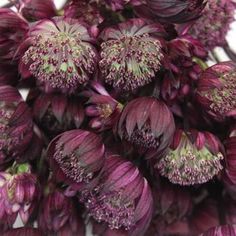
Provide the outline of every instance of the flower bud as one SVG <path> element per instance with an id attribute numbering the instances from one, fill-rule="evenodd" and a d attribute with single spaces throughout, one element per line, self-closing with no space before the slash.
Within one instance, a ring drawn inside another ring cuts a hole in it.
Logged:
<path id="1" fill-rule="evenodd" d="M 109 129 L 111 129 L 115 127 L 118 120 L 121 112 L 123 108 L 123 105 L 110 96 L 110 95 L 105 89 L 102 85 L 96 82 L 92 82 L 92 87 L 96 92 L 92 91 L 92 90 L 87 92 L 87 94 L 90 97 L 87 103 L 90 105 L 86 108 L 86 115 L 94 118 L 89 122 L 89 124 L 91 128 L 93 128 L 99 131 L 103 131 Z"/>
<path id="2" fill-rule="evenodd" d="M 21 13 L 27 20 L 31 21 L 35 21 L 43 19 L 50 18 L 56 16 L 56 8 L 54 4 L 53 0 L 21 0 Z"/>
<path id="3" fill-rule="evenodd" d="M 83 184 L 88 183 L 94 178 L 95 178 L 102 168 L 104 163 L 104 146 L 99 136 L 91 132 L 83 130 L 72 130 L 63 133 L 54 138 L 51 142 L 48 147 L 47 153 L 50 164 L 55 176 L 56 176 L 59 181 L 63 181 L 69 185 L 73 185 L 78 188 Z"/>
<path id="4" fill-rule="evenodd" d="M 15 159 L 20 159 L 22 153 L 26 150 L 30 143 L 31 139 L 33 135 L 33 124 L 31 115 L 29 109 L 26 104 L 21 97 L 19 93 L 15 88 L 8 86 L 1 86 L 0 89 L 0 165 L 6 164 Z"/>
<path id="5" fill-rule="evenodd" d="M 80 218 L 76 213 L 72 199 L 65 196 L 63 193 L 56 189 L 48 189 L 49 193 L 46 192 L 40 209 L 38 221 L 39 227 L 43 232 L 47 232 L 47 235 L 53 235 L 55 232 L 57 236 L 64 235 L 79 236 L 83 236 L 84 226 Z"/>
<path id="6" fill-rule="evenodd" d="M 147 0 L 147 4 L 153 14 L 157 16 L 161 21 L 172 23 L 182 23 L 190 21 L 195 19 L 199 17 L 206 4 L 205 0 L 173 0 L 169 1 L 157 0 Z"/>
<path id="7" fill-rule="evenodd" d="M 79 128 L 82 123 L 84 119 L 84 112 L 82 107 L 76 98 L 69 98 L 63 95 L 51 94 L 40 94 L 36 99 L 33 105 L 33 115 L 37 123 L 44 132 L 51 137 L 53 137 L 61 133 L 75 128 Z"/>
<path id="8" fill-rule="evenodd" d="M 19 165 L 14 165 L 6 172 L 0 172 L 0 177 L 1 181 L 0 186 L 0 195 L 1 207 L 2 209 L 0 213 L 0 219 L 4 221 L 5 214 L 10 215 L 15 215 L 15 219 L 18 212 L 24 225 L 28 220 L 35 207 L 40 196 L 39 187 L 36 176 L 31 173 L 29 164 L 21 164 Z"/>
<path id="9" fill-rule="evenodd" d="M 162 102 L 153 97 L 141 97 L 131 100 L 125 107 L 122 112 L 118 125 L 118 134 L 121 138 L 126 140 L 139 147 L 150 149 L 159 150 L 163 150 L 167 148 L 171 142 L 175 127 L 173 116 L 171 112 L 166 105 Z"/>

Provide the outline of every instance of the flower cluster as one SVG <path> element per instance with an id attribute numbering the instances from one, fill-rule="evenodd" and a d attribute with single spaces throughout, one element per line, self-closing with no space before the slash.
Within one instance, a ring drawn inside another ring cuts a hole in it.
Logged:
<path id="1" fill-rule="evenodd" d="M 88 229 L 96 236 L 236 236 L 236 55 L 227 42 L 226 36 L 234 19 L 236 4 L 234 0 L 65 0 L 63 6 L 57 8 L 56 0 L 14 0 L 0 8 L 0 235 L 59 236 L 86 236 Z M 215 48 L 221 46 L 231 61 L 221 61 Z"/>

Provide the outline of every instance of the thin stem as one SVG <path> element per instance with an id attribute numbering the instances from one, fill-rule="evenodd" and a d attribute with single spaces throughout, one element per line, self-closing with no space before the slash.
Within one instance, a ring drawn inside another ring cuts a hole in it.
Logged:
<path id="1" fill-rule="evenodd" d="M 223 48 L 225 52 L 232 61 L 236 62 L 236 54 L 230 47 L 228 43 L 223 47 Z"/>

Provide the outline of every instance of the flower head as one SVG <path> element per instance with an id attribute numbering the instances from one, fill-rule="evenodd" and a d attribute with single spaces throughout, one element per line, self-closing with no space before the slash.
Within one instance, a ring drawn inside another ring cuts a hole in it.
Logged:
<path id="1" fill-rule="evenodd" d="M 161 174 L 167 177 L 172 183 L 184 185 L 188 185 L 199 184 L 204 183 L 212 179 L 222 168 L 221 161 L 223 158 L 222 150 L 222 146 L 216 136 L 208 132 L 200 132 L 193 130 L 189 132 L 185 132 L 182 130 L 177 130 L 174 135 L 173 142 L 170 148 L 169 152 L 165 157 L 161 158 L 157 166 Z"/>
<path id="2" fill-rule="evenodd" d="M 5 164 L 14 159 L 20 158 L 22 153 L 26 150 L 30 143 L 31 139 L 33 135 L 33 124 L 31 115 L 29 109 L 26 104 L 21 97 L 19 93 L 15 88 L 8 86 L 1 86 L 0 89 L 0 165 Z"/>
<path id="3" fill-rule="evenodd" d="M 106 160 L 104 173 L 97 187 L 91 191 L 85 189 L 81 194 L 80 199 L 85 205 L 90 215 L 99 222 L 106 222 L 111 229 L 122 229 L 128 231 L 130 236 L 138 235 L 142 235 L 145 231 L 149 224 L 152 216 L 153 200 L 150 188 L 146 179 L 141 175 L 139 171 L 131 162 L 123 160 L 120 156 L 114 155 L 109 155 Z"/>
<path id="4" fill-rule="evenodd" d="M 103 131 L 115 127 L 120 115 L 123 108 L 123 105 L 113 98 L 111 96 L 105 89 L 102 85 L 96 82 L 92 82 L 92 88 L 96 91 L 88 91 L 87 94 L 90 97 L 87 103 L 90 105 L 86 108 L 86 115 L 94 118 L 89 122 L 89 124 L 91 128 L 98 129 L 96 130 Z"/>
<path id="5" fill-rule="evenodd" d="M 234 21 L 234 16 L 236 5 L 234 1 L 230 0 L 224 1 L 226 0 L 208 0 L 207 4 L 205 8 L 201 17 L 194 23 L 192 28 L 191 28 L 190 32 L 193 36 L 197 38 L 210 50 L 217 46 L 224 46 L 226 42 L 226 35 L 230 28 L 230 24 Z"/>
<path id="6" fill-rule="evenodd" d="M 63 95 L 59 94 L 40 94 L 36 99 L 33 105 L 33 115 L 37 123 L 43 131 L 51 137 L 70 129 L 79 128 L 82 123 L 84 119 L 84 112 L 82 107 L 76 98 L 69 98 Z"/>
<path id="7" fill-rule="evenodd" d="M 101 45 L 101 60 L 99 64 L 106 83 L 110 84 L 115 88 L 129 91 L 143 86 L 151 82 L 151 80 L 155 77 L 155 73 L 159 71 L 161 66 L 161 61 L 163 58 L 162 45 L 160 39 L 153 35 L 164 32 L 160 25 L 156 24 L 148 24 L 140 19 L 134 19 L 120 24 L 113 28 L 106 28 L 101 35 L 102 40 L 104 41 Z"/>
<path id="8" fill-rule="evenodd" d="M 236 64 L 232 62 L 223 62 L 212 66 L 203 72 L 199 80 L 197 90 L 197 100 L 211 117 L 218 121 L 222 121 L 231 116 L 235 116 L 236 114 Z"/>
<path id="9" fill-rule="evenodd" d="M 87 28 L 82 24 L 75 20 L 68 18 L 55 17 L 50 20 L 42 20 L 35 24 L 30 30 L 28 38 L 21 47 L 23 48 L 28 46 L 27 43 L 31 42 L 28 48 L 24 54 L 20 66 L 20 70 L 23 76 L 28 74 L 28 70 L 43 84 L 52 88 L 57 88 L 64 92 L 66 91 L 73 92 L 80 86 L 84 85 L 88 82 L 90 75 L 94 72 L 97 58 L 96 50 L 91 43 L 92 39 L 89 34 Z"/>
<path id="10" fill-rule="evenodd" d="M 25 224 L 28 221 L 29 217 L 36 205 L 37 199 L 40 197 L 39 192 L 39 186 L 37 182 L 37 179 L 35 175 L 31 173 L 29 164 L 22 164 L 11 167 L 13 168 L 8 170 L 10 171 L 0 172 L 0 200 L 1 204 L 0 219 L 4 221 L 5 214 L 10 215 L 15 215 L 15 219 L 18 212 L 22 220 Z"/>
<path id="11" fill-rule="evenodd" d="M 164 102 L 160 101 L 153 97 L 140 97 L 133 100 L 127 104 L 123 110 L 120 118 L 118 124 L 118 133 L 121 138 L 131 142 L 135 145 L 150 149 L 160 150 L 166 149 L 170 143 L 175 129 L 175 126 L 173 116 L 171 112 L 165 104 Z"/>
<path id="12" fill-rule="evenodd" d="M 199 17 L 206 4 L 205 0 L 171 0 L 167 1 L 159 0 L 147 0 L 147 4 L 153 14 L 157 16 L 161 21 L 172 23 L 182 23 L 193 20 Z"/>
<path id="13" fill-rule="evenodd" d="M 75 185 L 80 187 L 82 183 L 88 183 L 100 172 L 102 167 L 104 163 L 104 146 L 99 136 L 91 132 L 83 130 L 72 130 L 63 133 L 54 138 L 49 145 L 47 153 L 50 163 L 55 175 L 57 176 L 59 181 L 64 181 L 69 184 Z"/>

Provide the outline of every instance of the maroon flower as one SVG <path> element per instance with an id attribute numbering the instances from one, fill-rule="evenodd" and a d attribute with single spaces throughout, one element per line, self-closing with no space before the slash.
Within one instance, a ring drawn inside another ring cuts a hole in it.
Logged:
<path id="1" fill-rule="evenodd" d="M 223 158 L 222 150 L 222 146 L 220 142 L 217 137 L 212 134 L 208 132 L 201 132 L 194 130 L 188 132 L 178 129 L 175 133 L 172 144 L 170 148 L 169 152 L 165 157 L 161 158 L 157 166 L 158 170 L 159 170 L 161 175 L 165 176 L 173 183 L 184 185 L 190 185 L 204 183 L 212 179 L 215 175 L 219 173 L 222 168 L 221 161 Z"/>
<path id="2" fill-rule="evenodd" d="M 236 64 L 232 62 L 223 62 L 212 66 L 206 70 L 201 76 L 198 83 L 197 94 L 197 99 L 207 113 L 213 118 L 218 121 L 222 121 L 231 116 L 236 116 L 236 101 L 235 97 L 236 93 Z"/>
<path id="3" fill-rule="evenodd" d="M 47 134 L 51 137 L 68 130 L 80 127 L 84 119 L 84 113 L 83 109 L 81 105 L 76 98 L 67 98 L 66 96 L 59 94 L 42 94 L 37 97 L 33 105 L 33 115 L 37 123 L 43 130 Z"/>
<path id="4" fill-rule="evenodd" d="M 182 23 L 193 20 L 199 17 L 206 4 L 205 0 L 170 0 L 166 1 L 160 0 L 147 0 L 147 4 L 153 14 L 159 18 L 159 20 L 166 22 L 175 23 Z"/>
<path id="5" fill-rule="evenodd" d="M 99 3 L 94 1 L 80 0 L 81 1 L 75 0 L 73 0 L 69 2 L 69 4 L 64 8 L 65 12 L 64 14 L 66 17 L 79 19 L 82 22 L 84 22 L 90 26 L 90 31 L 93 36 L 97 36 L 99 32 L 98 26 L 102 23 L 104 19 L 99 10 Z"/>
<path id="6" fill-rule="evenodd" d="M 15 88 L 8 86 L 1 86 L 0 89 L 0 165 L 5 164 L 14 159 L 20 159 L 21 155 L 27 148 L 30 143 L 31 139 L 33 135 L 33 124 L 31 115 L 29 109 L 19 93 Z"/>
<path id="7" fill-rule="evenodd" d="M 115 27 L 105 29 L 102 33 L 100 37 L 104 41 L 101 45 L 101 60 L 99 64 L 106 83 L 110 84 L 115 88 L 129 91 L 143 86 L 151 82 L 151 80 L 155 77 L 155 73 L 159 71 L 161 66 L 161 60 L 163 59 L 162 44 L 160 39 L 156 35 L 163 33 L 162 25 L 156 24 L 148 24 L 140 19 L 133 19 L 120 24 Z"/>
<path id="8" fill-rule="evenodd" d="M 19 60 L 19 55 L 17 54 L 18 48 L 20 44 L 23 40 L 25 35 L 26 34 L 28 29 L 28 25 L 26 21 L 18 14 L 13 11 L 10 9 L 4 8 L 0 8 L 0 62 L 3 63 L 7 63 L 12 64 L 12 62 L 17 62 L 18 58 Z"/>
<path id="9" fill-rule="evenodd" d="M 145 232 L 151 220 L 153 207 L 153 198 L 147 180 L 142 176 L 137 168 L 130 162 L 123 159 L 117 155 L 109 155 L 106 160 L 104 168 L 104 173 L 97 187 L 92 190 L 85 190 L 81 192 L 80 199 L 85 205 L 88 210 L 89 215 L 99 222 L 106 222 L 111 229 L 115 229 L 126 230 L 130 236 L 141 235 Z"/>
<path id="10" fill-rule="evenodd" d="M 47 235 L 50 235 L 54 233 L 59 236 L 66 232 L 70 234 L 65 234 L 63 235 L 70 235 L 83 236 L 83 233 L 79 234 L 79 232 L 84 232 L 84 226 L 81 222 L 81 220 L 76 213 L 76 211 L 72 199 L 67 197 L 61 192 L 58 190 L 52 190 L 54 191 L 48 190 L 52 192 L 50 192 L 44 196 L 43 200 L 39 214 L 39 218 L 38 221 L 39 227 L 43 232 L 47 232 Z"/>
<path id="11" fill-rule="evenodd" d="M 212 228 L 206 232 L 198 236 L 236 236 L 236 226 L 234 225 L 225 225 L 223 226 L 219 226 Z"/>
<path id="12" fill-rule="evenodd" d="M 100 131 L 104 131 L 104 130 L 113 128 L 116 124 L 123 108 L 123 105 L 113 98 L 111 96 L 102 85 L 97 82 L 93 82 L 92 87 L 95 91 L 95 92 L 91 90 L 87 92 L 86 91 L 86 95 L 90 97 L 87 103 L 90 105 L 86 108 L 86 115 L 91 117 L 95 117 L 89 123 L 90 127 L 96 129 Z"/>
<path id="13" fill-rule="evenodd" d="M 230 0 L 217 0 L 219 1 L 212 0 L 208 0 L 207 4 L 203 12 L 202 16 L 198 20 L 194 22 L 193 26 L 190 30 L 191 34 L 198 39 L 210 50 L 217 46 L 224 46 L 226 43 L 226 36 L 230 28 L 230 24 L 234 21 L 234 16 L 236 5 L 234 1 Z"/>
<path id="14" fill-rule="evenodd" d="M 54 138 L 48 147 L 47 153 L 50 163 L 52 169 L 55 175 L 59 181 L 63 181 L 69 184 L 73 185 L 77 188 L 81 187 L 82 183 L 89 183 L 101 170 L 103 166 L 104 162 L 104 146 L 99 136 L 91 132 L 83 130 L 72 130 L 63 133 Z"/>
<path id="15" fill-rule="evenodd" d="M 23 228 L 18 228 L 12 229 L 4 233 L 3 232 L 3 236 L 45 236 L 45 234 L 41 231 L 39 229 L 26 227 L 21 227 Z"/>
<path id="16" fill-rule="evenodd" d="M 165 104 L 164 102 L 160 101 L 153 97 L 141 97 L 133 100 L 126 105 L 123 111 L 119 120 L 118 127 L 118 133 L 121 138 L 131 142 L 136 146 L 151 149 L 162 151 L 167 148 L 171 141 L 175 128 L 173 116 L 171 112 Z"/>
<path id="17" fill-rule="evenodd" d="M 43 19 L 50 18 L 56 16 L 56 8 L 54 4 L 53 0 L 21 0 L 21 4 L 20 9 L 21 9 L 21 13 L 27 20 L 31 21 L 35 21 Z"/>
<path id="18" fill-rule="evenodd" d="M 33 75 L 46 87 L 59 89 L 64 92 L 74 92 L 78 87 L 86 84 L 90 78 L 90 76 L 94 71 L 96 66 L 97 56 L 96 50 L 91 43 L 93 41 L 88 32 L 87 28 L 82 24 L 75 20 L 68 18 L 55 17 L 51 20 L 44 20 L 40 21 L 31 27 L 28 37 L 21 46 L 21 52 L 25 48 L 27 49 L 22 58 L 21 63 L 19 68 L 23 76 L 26 77 L 29 75 L 29 71 Z"/>
<path id="19" fill-rule="evenodd" d="M 6 216 L 7 215 L 11 216 L 12 215 L 16 217 L 19 212 L 20 217 L 24 224 L 27 223 L 28 220 L 35 207 L 40 196 L 39 187 L 36 176 L 31 173 L 30 166 L 27 164 L 21 164 L 19 165 L 13 165 L 11 169 L 6 172 L 0 172 L 0 201 L 1 205 L 0 216 L 1 221 L 4 221 Z"/>

